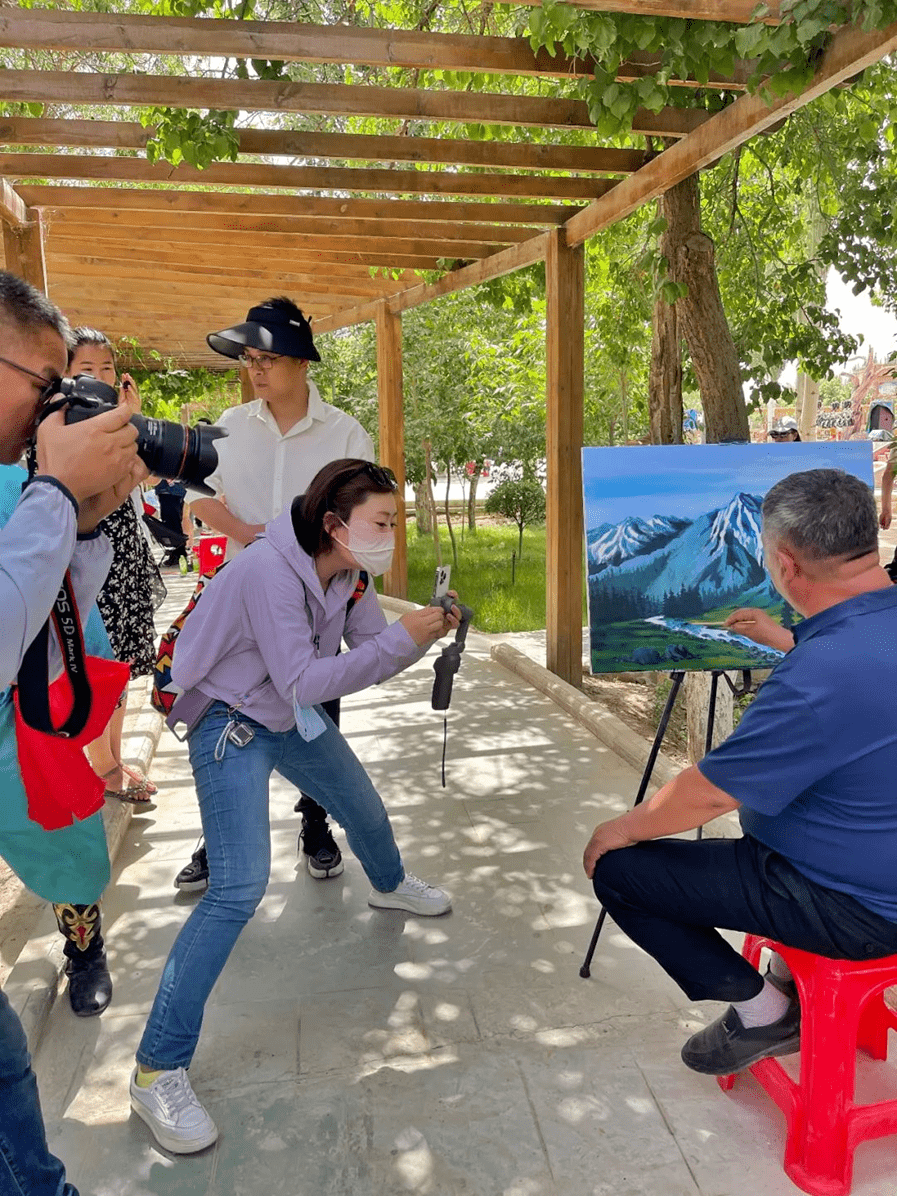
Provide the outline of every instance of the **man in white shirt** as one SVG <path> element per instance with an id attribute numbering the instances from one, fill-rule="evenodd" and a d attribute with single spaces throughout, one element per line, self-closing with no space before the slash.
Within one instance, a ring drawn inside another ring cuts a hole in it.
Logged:
<path id="1" fill-rule="evenodd" d="M 309 361 L 320 361 L 309 324 L 299 308 L 290 299 L 278 296 L 250 309 L 245 322 L 206 337 L 214 351 L 239 362 L 248 372 L 255 396 L 252 402 L 227 409 L 216 422 L 228 430 L 228 437 L 217 442 L 218 468 L 207 480 L 217 497 L 191 499 L 191 511 L 204 523 L 228 537 L 228 559 L 263 532 L 265 524 L 285 510 L 327 462 L 349 456 L 374 461 L 373 442 L 355 418 L 322 400 L 315 384 L 307 376 Z M 302 813 L 301 845 L 310 875 L 321 880 L 343 872 L 342 857 L 327 824 L 325 810 L 304 794 L 295 808 Z M 176 878 L 177 887 L 186 891 L 200 891 L 208 886 L 208 867 L 203 844 Z M 338 702 L 324 705 L 338 723 Z"/>

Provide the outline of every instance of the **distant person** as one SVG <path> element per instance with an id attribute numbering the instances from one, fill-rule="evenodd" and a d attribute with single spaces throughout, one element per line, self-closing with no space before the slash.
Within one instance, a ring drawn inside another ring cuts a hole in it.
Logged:
<path id="1" fill-rule="evenodd" d="M 169 549 L 161 563 L 162 567 L 178 567 L 183 560 L 189 569 L 194 541 L 193 525 L 187 500 L 187 488 L 181 481 L 160 479 L 153 488 L 159 507 L 159 520 L 173 535 L 172 542 L 174 546 Z"/>
<path id="2" fill-rule="evenodd" d="M 324 401 L 308 373 L 309 363 L 321 361 L 308 320 L 289 298 L 275 296 L 250 309 L 244 322 L 208 336 L 209 347 L 246 368 L 256 399 L 225 410 L 217 422 L 229 432 L 228 438 L 217 442 L 219 465 L 207 481 L 218 497 L 198 497 L 190 503 L 194 516 L 229 539 L 228 557 L 232 557 L 264 530 L 265 525 L 287 508 L 295 496 L 302 494 L 319 469 L 330 460 L 350 457 L 374 460 L 373 442 L 355 418 Z M 321 881 L 343 873 L 342 858 L 322 808 L 307 794 L 301 796 L 295 809 L 303 815 L 299 842 L 310 875 Z M 176 877 L 175 886 L 185 891 L 201 891 L 208 886 L 208 861 L 203 844 Z M 335 723 L 339 724 L 339 702 L 338 698 L 324 707 Z"/>
<path id="3" fill-rule="evenodd" d="M 140 1046 L 130 1086 L 131 1104 L 163 1148 L 179 1154 L 202 1150 L 217 1139 L 218 1129 L 196 1097 L 187 1074 L 199 1039 L 205 1003 L 237 940 L 265 893 L 270 870 L 269 782 L 273 772 L 314 795 L 345 827 L 349 843 L 370 881 L 369 906 L 435 917 L 451 909 L 450 895 L 406 872 L 384 805 L 366 772 L 325 710 L 323 701 L 387 680 L 420 659 L 432 643 L 458 625 L 459 610 L 425 606 L 388 625 L 372 584 L 353 602 L 363 569 L 370 577 L 383 573 L 391 563 L 397 514 L 395 479 L 388 471 L 358 458 L 330 462 L 313 478 L 303 498 L 269 524 L 263 537 L 213 578 L 179 635 L 171 676 L 184 692 L 173 707 L 189 721 L 188 744 L 211 865 L 210 886 L 182 929 L 170 953 Z M 338 656 L 336 649 L 344 637 L 350 650 Z"/>
<path id="4" fill-rule="evenodd" d="M 800 1050 L 800 1009 L 793 980 L 783 960 L 776 955 L 764 977 L 716 929 L 768 936 L 787 945 L 832 958 L 859 960 L 897 954 L 897 790 L 897 707 L 880 699 L 890 690 L 897 665 L 897 593 L 878 561 L 876 505 L 869 486 L 840 470 L 816 469 L 789 475 L 769 490 L 762 507 L 765 562 L 778 592 L 805 618 L 793 629 L 794 646 L 772 672 L 731 737 L 641 805 L 596 827 L 582 858 L 597 897 L 621 930 L 658 961 L 691 1001 L 727 1001 L 725 1013 L 686 1042 L 681 1055 L 688 1068 L 707 1074 L 728 1076 L 763 1058 Z M 738 809 L 743 837 L 689 841 L 671 838 Z"/>
<path id="5" fill-rule="evenodd" d="M 892 499 L 895 474 L 897 474 L 897 441 L 893 441 L 890 449 L 887 462 L 881 480 L 881 496 L 879 522 L 881 529 L 886 530 L 890 528 L 892 520 Z M 885 569 L 892 581 L 897 583 L 897 549 L 892 559 Z"/>
<path id="6" fill-rule="evenodd" d="M 801 442 L 801 437 L 799 433 L 797 422 L 793 417 L 782 417 L 775 421 L 768 434 L 768 439 L 777 442 Z"/>

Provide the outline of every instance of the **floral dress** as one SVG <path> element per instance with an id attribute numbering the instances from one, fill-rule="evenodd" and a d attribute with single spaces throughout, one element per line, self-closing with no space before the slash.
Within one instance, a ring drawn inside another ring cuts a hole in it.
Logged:
<path id="1" fill-rule="evenodd" d="M 97 603 L 107 631 L 115 658 L 130 663 L 132 678 L 152 674 L 155 658 L 153 614 L 166 596 L 166 590 L 140 523 L 131 497 L 102 521 L 98 527 L 108 536 L 113 549 L 113 561 L 106 581 L 98 596 Z"/>

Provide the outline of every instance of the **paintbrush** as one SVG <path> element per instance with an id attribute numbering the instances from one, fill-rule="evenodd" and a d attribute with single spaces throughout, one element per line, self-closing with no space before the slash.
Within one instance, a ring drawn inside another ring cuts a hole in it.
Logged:
<path id="1" fill-rule="evenodd" d="M 726 621 L 717 622 L 709 621 L 695 620 L 694 622 L 700 625 L 711 627 L 733 627 Z M 753 623 L 757 621 L 753 619 L 743 619 L 736 622 L 735 626 L 743 624 Z"/>

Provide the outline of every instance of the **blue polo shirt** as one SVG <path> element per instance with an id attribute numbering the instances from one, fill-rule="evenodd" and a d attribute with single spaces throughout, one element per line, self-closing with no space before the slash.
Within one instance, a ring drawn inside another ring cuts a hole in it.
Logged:
<path id="1" fill-rule="evenodd" d="M 897 633 L 897 586 L 888 586 L 838 604 L 807 619 L 794 627 L 796 645 L 774 669 L 730 738 L 705 757 L 697 767 L 708 780 L 742 804 L 740 815 L 742 830 L 789 860 L 797 870 L 818 884 L 847 893 L 882 917 L 897 923 Z"/>

